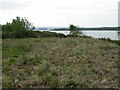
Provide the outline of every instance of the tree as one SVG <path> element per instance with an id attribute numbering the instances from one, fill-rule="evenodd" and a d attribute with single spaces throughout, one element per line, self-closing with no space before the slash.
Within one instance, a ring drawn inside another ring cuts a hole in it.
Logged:
<path id="1" fill-rule="evenodd" d="M 25 18 L 16 17 L 16 19 L 14 19 L 13 18 L 12 23 L 7 23 L 6 25 L 2 25 L 3 36 L 6 37 L 10 36 L 9 37 L 21 38 L 26 37 L 27 31 L 34 29 L 36 28 Z"/>
<path id="2" fill-rule="evenodd" d="M 78 26 L 74 26 L 72 23 L 69 27 L 70 35 L 74 36 L 78 36 L 78 35 L 82 34 L 82 31 L 81 33 Z"/>
<path id="3" fill-rule="evenodd" d="M 10 32 L 12 31 L 11 23 L 8 23 L 7 21 L 6 25 L 2 25 L 2 30 L 5 31 L 3 30 Z"/>
<path id="4" fill-rule="evenodd" d="M 16 17 L 16 19 L 13 19 L 11 26 L 12 24 L 13 31 L 24 31 L 31 30 L 33 27 L 31 23 L 25 18 Z"/>

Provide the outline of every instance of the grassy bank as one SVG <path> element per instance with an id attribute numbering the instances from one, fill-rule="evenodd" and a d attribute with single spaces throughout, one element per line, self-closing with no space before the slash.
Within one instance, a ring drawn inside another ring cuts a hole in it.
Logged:
<path id="1" fill-rule="evenodd" d="M 40 88 L 57 87 L 62 88 L 62 87 L 66 88 L 70 88 L 74 87 L 78 88 L 101 88 L 118 87 L 118 45 L 114 43 L 102 40 L 89 38 L 75 37 L 77 38 L 59 38 L 51 37 L 49 38 L 38 38 L 16 39 L 3 39 L 3 87 L 6 88 L 12 88 L 17 87 L 24 88 L 33 87 Z"/>

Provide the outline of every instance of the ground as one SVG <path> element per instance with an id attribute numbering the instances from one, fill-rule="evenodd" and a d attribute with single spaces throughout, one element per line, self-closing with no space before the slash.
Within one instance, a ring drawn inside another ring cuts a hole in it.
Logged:
<path id="1" fill-rule="evenodd" d="M 118 45 L 110 42 L 96 39 L 88 38 L 76 37 L 74 38 L 37 38 L 15 39 L 3 39 L 3 53 L 2 57 L 3 67 L 3 88 L 11 88 L 15 87 L 28 88 L 32 87 L 39 88 L 48 88 L 48 87 L 52 88 L 56 87 L 57 88 L 74 88 L 72 87 L 79 88 L 114 88 L 118 87 Z"/>

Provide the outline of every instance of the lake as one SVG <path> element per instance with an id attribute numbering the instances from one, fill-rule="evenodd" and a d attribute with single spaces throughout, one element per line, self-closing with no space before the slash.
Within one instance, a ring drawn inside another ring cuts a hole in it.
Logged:
<path id="1" fill-rule="evenodd" d="M 104 31 L 103 29 L 102 31 L 96 30 L 97 31 L 93 30 L 84 30 L 82 31 L 83 35 L 88 36 L 90 36 L 94 38 L 110 38 L 112 40 L 118 40 L 118 33 L 117 32 L 119 31 L 112 30 L 114 31 L 110 30 L 105 31 L 107 30 Z M 63 31 L 65 30 L 59 31 L 45 30 L 38 30 L 41 31 L 48 31 L 52 32 L 61 33 L 67 35 L 71 32 L 69 31 Z"/>

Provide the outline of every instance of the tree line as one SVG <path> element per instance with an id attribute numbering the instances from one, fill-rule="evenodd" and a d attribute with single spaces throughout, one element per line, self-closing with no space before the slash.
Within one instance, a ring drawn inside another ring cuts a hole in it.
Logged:
<path id="1" fill-rule="evenodd" d="M 81 36 L 79 35 L 83 32 L 80 32 L 79 27 L 72 24 L 69 26 L 70 35 L 69 33 L 69 35 L 65 35 L 61 33 L 50 32 L 46 31 L 41 32 L 39 31 L 34 31 L 35 27 L 36 26 L 34 26 L 25 18 L 15 17 L 17 18 L 13 19 L 11 23 L 8 22 L 4 25 L 2 25 L 2 38 L 28 38 L 32 37 L 36 38 L 41 37 L 74 37 Z"/>
<path id="2" fill-rule="evenodd" d="M 60 34 L 58 34 L 54 32 L 50 32 L 46 31 L 42 32 L 38 31 L 34 31 L 35 27 L 25 18 L 16 17 L 16 19 L 13 19 L 11 23 L 8 23 L 8 22 L 4 25 L 2 25 L 2 38 L 28 38 L 32 37 L 36 38 L 41 37 L 67 37 L 63 34 L 58 33 Z"/>
<path id="3" fill-rule="evenodd" d="M 84 28 L 80 27 L 82 28 L 78 28 L 78 30 L 117 30 L 119 28 L 117 27 L 100 27 L 88 28 L 82 27 Z M 63 31 L 68 30 L 69 30 L 69 28 L 57 28 L 52 30 L 60 30 L 58 31 L 65 30 Z"/>

